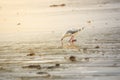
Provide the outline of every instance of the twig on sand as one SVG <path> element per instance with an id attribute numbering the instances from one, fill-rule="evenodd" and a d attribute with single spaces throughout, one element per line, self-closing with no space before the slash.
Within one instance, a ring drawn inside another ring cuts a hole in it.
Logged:
<path id="1" fill-rule="evenodd" d="M 48 78 L 52 76 L 47 72 L 38 72 L 35 74 L 38 74 L 42 76 L 43 77 L 47 77 Z"/>
<path id="2" fill-rule="evenodd" d="M 34 68 L 41 69 L 41 66 L 39 65 L 27 65 L 29 66 L 24 66 L 21 68 Z"/>
<path id="3" fill-rule="evenodd" d="M 55 4 L 48 6 L 51 7 L 63 7 L 67 5 L 65 4 L 60 4 L 56 5 Z"/>

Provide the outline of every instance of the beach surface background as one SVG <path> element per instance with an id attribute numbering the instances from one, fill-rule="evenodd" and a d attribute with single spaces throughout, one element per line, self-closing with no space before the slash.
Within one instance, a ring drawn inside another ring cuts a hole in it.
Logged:
<path id="1" fill-rule="evenodd" d="M 0 80 L 58 80 L 102 80 L 100 79 L 109 80 L 119 80 L 120 78 L 120 39 L 120 0 L 0 0 Z M 64 46 L 62 49 L 60 40 L 67 30 L 74 29 L 78 29 L 83 27 L 85 28 L 81 32 L 76 35 L 77 42 L 75 42 L 75 46 L 69 46 L 67 42 L 69 38 L 64 39 Z M 70 61 L 70 56 L 74 56 L 76 59 L 76 61 Z M 60 66 L 55 66 L 55 64 L 60 64 Z"/>

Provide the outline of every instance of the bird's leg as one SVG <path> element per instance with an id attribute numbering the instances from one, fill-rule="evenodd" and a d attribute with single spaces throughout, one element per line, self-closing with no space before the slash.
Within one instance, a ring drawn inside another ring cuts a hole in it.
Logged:
<path id="1" fill-rule="evenodd" d="M 69 34 L 65 34 L 61 39 L 61 44 L 62 48 L 64 46 L 63 42 L 63 39 L 70 36 Z"/>
<path id="2" fill-rule="evenodd" d="M 72 35 L 69 41 L 71 46 L 72 45 L 73 45 L 74 36 Z"/>
<path id="3" fill-rule="evenodd" d="M 61 47 L 65 46 L 63 44 L 63 40 L 65 37 L 64 35 L 61 39 Z"/>

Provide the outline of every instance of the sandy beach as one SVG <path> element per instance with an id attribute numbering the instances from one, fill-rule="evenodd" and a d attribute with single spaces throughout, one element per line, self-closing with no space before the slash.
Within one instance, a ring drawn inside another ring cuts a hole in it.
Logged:
<path id="1" fill-rule="evenodd" d="M 120 78 L 120 39 L 119 34 L 120 36 L 120 0 L 80 0 L 0 0 L 0 80 L 103 80 L 119 80 Z M 78 29 L 83 27 L 85 28 L 74 37 L 77 39 L 74 46 L 68 46 L 68 37 L 64 41 L 64 47 L 61 47 L 61 43 L 60 40 L 67 30 L 72 29 Z"/>

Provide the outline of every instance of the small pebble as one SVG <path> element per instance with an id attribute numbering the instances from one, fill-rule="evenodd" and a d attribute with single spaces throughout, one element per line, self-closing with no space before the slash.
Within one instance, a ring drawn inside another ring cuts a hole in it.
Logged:
<path id="1" fill-rule="evenodd" d="M 83 58 L 87 61 L 89 61 L 89 58 L 85 57 L 87 58 Z"/>
<path id="2" fill-rule="evenodd" d="M 17 25 L 21 25 L 21 23 L 17 23 Z"/>
<path id="3" fill-rule="evenodd" d="M 34 53 L 29 53 L 31 54 L 27 54 L 27 56 L 34 56 L 36 54 Z"/>
<path id="4" fill-rule="evenodd" d="M 98 45 L 94 48 L 100 48 Z"/>
<path id="5" fill-rule="evenodd" d="M 69 59 L 71 61 L 76 61 L 76 57 L 74 56 L 70 56 Z"/>
<path id="6" fill-rule="evenodd" d="M 56 67 L 59 67 L 61 65 L 59 64 L 55 64 Z"/>

